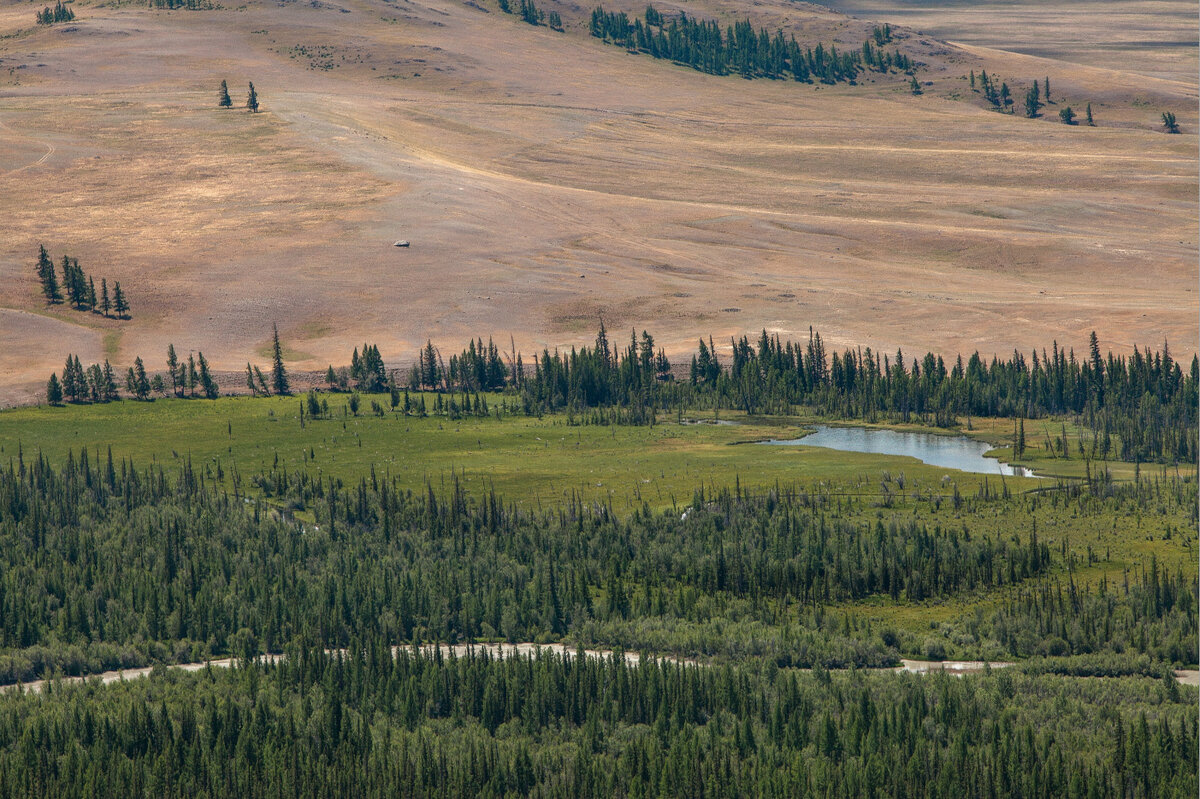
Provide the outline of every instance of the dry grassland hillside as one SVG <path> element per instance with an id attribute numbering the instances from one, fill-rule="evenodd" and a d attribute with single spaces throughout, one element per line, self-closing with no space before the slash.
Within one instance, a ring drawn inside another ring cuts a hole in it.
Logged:
<path id="1" fill-rule="evenodd" d="M 690 350 L 697 334 L 721 338 L 763 328 L 800 338 L 813 324 L 829 345 L 1003 354 L 1058 340 L 1080 348 L 1092 329 L 1116 352 L 1169 340 L 1174 353 L 1191 355 L 1197 340 L 1197 86 L 1194 24 L 1195 3 L 1062 3 L 1086 27 L 1059 47 L 1048 14 L 1059 5 L 920 7 L 894 0 L 832 10 L 787 0 L 667 2 L 659 10 L 783 30 L 804 44 L 856 49 L 878 21 L 893 23 L 897 47 L 919 63 L 923 95 L 912 95 L 908 76 L 871 74 L 851 87 L 708 75 L 589 37 L 590 4 L 541 2 L 563 16 L 565 33 L 527 25 L 487 0 L 343 0 L 220 2 L 205 11 L 77 1 L 74 22 L 37 27 L 30 2 L 0 6 L 0 403 L 31 401 L 68 353 L 124 366 L 138 354 L 157 369 L 170 341 L 183 352 L 202 350 L 217 369 L 237 370 L 262 359 L 276 321 L 293 368 L 314 369 L 347 362 L 352 347 L 373 341 L 392 364 L 407 361 L 427 336 L 449 347 L 489 333 L 526 351 L 588 342 L 601 316 L 611 329 L 649 328 L 669 353 Z M 125 288 L 134 312 L 125 322 L 43 303 L 33 268 L 38 244 Z M 1010 84 L 1019 105 L 1030 80 L 1050 76 L 1053 101 L 1038 120 L 996 113 L 968 86 L 968 72 L 984 70 Z M 1060 124 L 1057 110 L 1091 103 L 1097 126 Z M 259 89 L 261 113 L 241 109 L 249 80 Z M 235 108 L 217 109 L 217 86 L 228 79 Z M 1175 112 L 1183 134 L 1163 133 L 1161 112 Z M 624 0 L 604 7 L 640 15 L 645 5 Z"/>

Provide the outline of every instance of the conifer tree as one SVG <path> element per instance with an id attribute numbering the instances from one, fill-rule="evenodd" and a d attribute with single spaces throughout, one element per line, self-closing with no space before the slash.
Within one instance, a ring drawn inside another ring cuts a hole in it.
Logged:
<path id="1" fill-rule="evenodd" d="M 259 367 L 255 366 L 254 371 L 255 378 L 259 389 L 263 396 L 271 396 L 272 394 L 271 390 L 264 375 Z"/>
<path id="2" fill-rule="evenodd" d="M 139 400 L 146 400 L 150 398 L 151 386 L 142 360 L 140 356 L 135 358 L 134 366 L 130 367 L 127 374 L 127 389 Z"/>
<path id="3" fill-rule="evenodd" d="M 51 405 L 57 406 L 62 404 L 63 398 L 63 393 L 62 386 L 57 374 L 52 373 L 47 384 L 47 402 Z"/>
<path id="4" fill-rule="evenodd" d="M 168 343 L 167 364 L 171 382 L 171 386 L 172 392 L 176 397 L 180 396 L 179 375 L 179 363 L 173 343 Z"/>
<path id="5" fill-rule="evenodd" d="M 109 316 L 112 309 L 112 305 L 107 285 L 106 278 L 102 278 L 102 288 L 100 302 L 100 307 L 103 314 L 106 318 Z"/>
<path id="6" fill-rule="evenodd" d="M 71 258 L 63 254 L 61 267 L 63 272 L 63 286 L 66 293 L 66 298 L 69 303 L 78 307 L 79 293 Z"/>
<path id="7" fill-rule="evenodd" d="M 1041 107 L 1040 94 L 1036 80 L 1031 88 L 1027 91 L 1025 99 L 1025 110 L 1027 118 L 1033 118 L 1037 116 Z"/>
<path id="8" fill-rule="evenodd" d="M 253 370 L 251 364 L 247 361 L 246 370 L 247 379 L 246 380 L 247 386 L 253 395 L 257 396 L 259 392 L 256 384 Z"/>
<path id="9" fill-rule="evenodd" d="M 277 326 L 273 326 L 272 371 L 272 388 L 274 393 L 280 395 L 286 395 L 290 393 L 289 382 L 283 362 L 282 351 L 278 333 Z"/>
<path id="10" fill-rule="evenodd" d="M 66 398 L 72 402 L 78 401 L 85 389 L 83 372 L 76 357 L 68 354 L 62 376 L 62 391 Z"/>
<path id="11" fill-rule="evenodd" d="M 62 302 L 62 296 L 57 279 L 54 265 L 43 245 L 39 245 L 39 254 L 36 268 L 42 287 L 43 293 L 49 303 L 54 304 Z"/>
<path id="12" fill-rule="evenodd" d="M 1178 134 L 1180 131 L 1179 127 L 1177 123 L 1175 113 L 1167 111 L 1169 112 L 1163 112 L 1161 116 L 1164 127 L 1168 133 Z"/>
<path id="13" fill-rule="evenodd" d="M 97 301 L 97 295 L 93 278 L 89 276 L 86 297 L 86 303 L 89 309 L 96 313 Z"/>
<path id="14" fill-rule="evenodd" d="M 1088 103 L 1086 109 L 1086 124 L 1089 126 L 1095 126 L 1094 124 L 1091 105 L 1092 104 Z"/>
<path id="15" fill-rule="evenodd" d="M 114 296 L 113 305 L 116 316 L 120 319 L 128 318 L 128 314 L 130 309 L 128 302 L 118 280 L 114 287 Z"/>
<path id="16" fill-rule="evenodd" d="M 222 108 L 227 108 L 232 106 L 232 101 L 228 92 L 227 82 L 223 79 L 220 85 L 218 99 L 218 105 Z"/>
<path id="17" fill-rule="evenodd" d="M 1047 104 L 1051 102 L 1051 93 L 1049 79 L 1047 75 L 1044 80 L 1044 100 Z"/>
<path id="18" fill-rule="evenodd" d="M 219 395 L 219 389 L 210 372 L 208 363 L 202 352 L 197 352 L 198 374 L 199 383 L 206 399 L 216 399 Z"/>
<path id="19" fill-rule="evenodd" d="M 252 82 L 250 82 L 249 85 L 248 95 L 246 105 L 250 112 L 255 113 L 259 108 L 259 102 L 256 90 Z"/>
<path id="20" fill-rule="evenodd" d="M 119 394 L 115 378 L 114 370 L 106 358 L 103 370 L 103 380 L 104 380 L 102 393 L 105 401 L 113 401 L 119 399 Z"/>
<path id="21" fill-rule="evenodd" d="M 1076 116 L 1072 109 L 1068 106 L 1060 110 L 1059 113 L 1060 118 L 1063 123 L 1069 125 L 1074 125 Z"/>
<path id="22" fill-rule="evenodd" d="M 922 94 L 922 91 L 920 85 L 915 76 L 912 76 L 910 83 L 910 90 L 913 95 L 918 95 Z"/>

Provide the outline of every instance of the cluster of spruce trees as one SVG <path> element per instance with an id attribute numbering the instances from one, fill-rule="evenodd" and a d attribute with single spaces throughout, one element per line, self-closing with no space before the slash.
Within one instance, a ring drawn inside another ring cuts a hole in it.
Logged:
<path id="1" fill-rule="evenodd" d="M 170 393 L 179 398 L 202 396 L 208 399 L 216 399 L 220 392 L 204 355 L 200 351 L 195 357 L 189 354 L 187 363 L 180 363 L 172 343 L 168 348 L 167 359 L 169 388 L 160 373 L 150 377 L 140 356 L 136 357 L 133 365 L 126 370 L 124 385 L 127 396 L 144 401 L 151 400 L 154 393 L 166 397 Z M 61 377 L 53 372 L 47 383 L 46 392 L 47 402 L 51 405 L 59 405 L 66 401 L 74 403 L 105 403 L 121 399 L 114 369 L 106 358 L 103 366 L 94 363 L 84 370 L 78 355 L 68 355 Z"/>
<path id="2" fill-rule="evenodd" d="M 53 8 L 47 6 L 42 10 L 37 12 L 36 17 L 37 24 L 42 25 L 49 25 L 60 22 L 71 21 L 75 19 L 75 15 L 72 9 L 59 0 Z"/>
<path id="3" fill-rule="evenodd" d="M 44 246 L 39 246 L 38 260 L 35 267 L 46 301 L 52 304 L 63 303 L 65 290 L 67 301 L 78 310 L 87 310 L 120 319 L 128 319 L 130 309 L 127 297 L 118 281 L 114 286 L 111 297 L 106 279 L 102 278 L 100 290 L 98 294 L 93 278 L 85 274 L 77 259 L 63 255 L 61 266 L 63 276 L 60 284 L 55 266 Z"/>
<path id="4" fill-rule="evenodd" d="M 52 405 L 59 405 L 65 400 L 72 402 L 110 402 L 120 398 L 113 368 L 106 358 L 103 366 L 93 363 L 85 371 L 77 355 L 68 355 L 61 379 L 56 374 L 52 374 L 47 383 L 47 402 Z"/>
<path id="5" fill-rule="evenodd" d="M 718 22 L 693 19 L 683 13 L 669 21 L 652 6 L 648 6 L 644 16 L 630 21 L 625 12 L 605 12 L 601 6 L 593 10 L 590 26 L 592 36 L 637 52 L 687 65 L 697 70 L 716 75 L 736 74 L 746 78 L 763 77 L 777 79 L 788 77 L 804 82 L 818 81 L 829 84 L 856 79 L 862 69 L 872 68 L 886 73 L 894 69 L 910 73 L 915 68 L 910 59 L 898 50 L 887 54 L 881 46 L 892 39 L 890 27 L 876 28 L 874 45 L 867 39 L 859 51 L 839 52 L 834 44 L 827 49 L 819 42 L 814 49 L 801 47 L 793 37 L 785 38 L 781 30 L 773 37 L 763 28 L 756 33 L 749 18 L 722 29 Z"/>
<path id="6" fill-rule="evenodd" d="M 311 645 L 295 645 L 280 662 L 188 674 L 164 673 L 116 687 L 64 686 L 38 697 L 10 697 L 0 702 L 0 792 L 9 797 L 194 796 L 539 797 L 554 799 L 753 796 L 774 799 L 852 797 L 947 799 L 980 796 L 1080 799 L 1097 796 L 1190 797 L 1197 792 L 1195 693 L 1169 681 L 1129 680 L 1083 681 L 999 671 L 966 679 L 715 669 L 652 661 L 630 666 L 620 658 L 443 656 L 391 650 L 386 641 L 368 637 L 334 658 Z"/>
<path id="7" fill-rule="evenodd" d="M 65 400 L 72 402 L 106 403 L 120 399 L 114 372 L 107 358 L 102 368 L 99 364 L 93 364 L 84 370 L 78 356 L 69 355 L 60 380 L 56 374 L 52 374 L 47 384 L 47 400 L 50 405 L 59 405 Z M 158 392 L 165 396 L 166 392 L 161 376 L 156 374 L 152 380 L 148 375 L 141 358 L 137 357 L 126 373 L 124 383 L 127 396 L 142 401 L 150 400 L 152 392 Z"/>
<path id="8" fill-rule="evenodd" d="M 358 390 L 369 392 L 379 392 L 385 390 L 388 386 L 388 378 L 383 360 L 377 346 L 364 344 L 361 358 L 356 347 L 352 357 L 350 371 L 350 376 Z"/>
<path id="9" fill-rule="evenodd" d="M 515 11 L 510 0 L 498 0 L 500 9 L 505 13 L 510 14 L 516 13 L 522 20 L 528 24 L 535 26 L 546 24 L 552 29 L 560 32 L 564 30 L 561 18 L 557 11 L 551 11 L 548 15 L 538 8 L 533 0 L 520 0 Z"/>
<path id="10" fill-rule="evenodd" d="M 291 391 L 291 383 L 283 360 L 282 347 L 279 337 L 277 326 L 273 325 L 272 358 L 271 377 L 269 382 L 259 366 L 247 363 L 246 372 L 246 385 L 253 396 L 290 395 Z"/>
<path id="11" fill-rule="evenodd" d="M 186 364 L 178 358 L 173 344 L 169 344 L 167 355 L 168 378 L 171 382 L 170 393 L 178 398 L 203 396 L 208 399 L 216 399 L 219 395 L 219 389 L 212 375 L 203 352 L 198 352 L 196 356 L 189 355 Z M 166 387 L 164 383 L 162 389 L 165 394 Z M 160 379 L 156 374 L 156 381 Z"/>

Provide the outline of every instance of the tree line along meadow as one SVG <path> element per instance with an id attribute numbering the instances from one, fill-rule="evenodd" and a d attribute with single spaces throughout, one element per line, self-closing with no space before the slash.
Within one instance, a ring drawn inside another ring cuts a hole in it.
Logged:
<path id="1" fill-rule="evenodd" d="M 423 395 L 417 405 L 407 400 L 408 392 L 437 391 L 438 412 L 452 416 L 490 411 L 481 391 L 503 394 L 505 411 L 533 416 L 561 412 L 574 424 L 654 424 L 661 414 L 731 410 L 753 415 L 789 415 L 803 409 L 828 418 L 873 422 L 915 423 L 951 428 L 982 418 L 1013 418 L 1013 446 L 1019 457 L 1031 440 L 1044 445 L 1045 453 L 1067 460 L 1187 464 L 1197 459 L 1197 414 L 1200 362 L 1194 355 L 1186 373 L 1164 342 L 1162 350 L 1134 349 L 1130 355 L 1103 354 L 1093 332 L 1084 358 L 1058 345 L 986 361 L 978 352 L 952 362 L 932 353 L 910 360 L 900 349 L 893 355 L 876 353 L 869 347 L 827 353 L 819 332 L 811 331 L 808 342 L 784 341 L 763 331 L 754 344 L 746 335 L 730 341 L 731 356 L 723 362 L 712 339 L 699 339 L 686 372 L 677 372 L 649 332 L 632 333 L 627 347 L 614 345 L 602 324 L 593 346 L 539 354 L 527 365 L 521 352 L 501 352 L 492 340 L 475 339 L 447 361 L 430 341 L 407 371 L 387 368 L 377 346 L 367 343 L 352 353 L 350 366 L 325 370 L 326 389 L 352 392 L 353 414 L 359 413 L 358 392 L 389 394 L 391 411 L 427 413 Z M 140 355 L 126 373 L 126 394 L 143 401 L 158 396 L 217 398 L 220 391 L 203 353 L 183 364 L 168 344 L 166 374 L 148 375 Z M 119 397 L 113 368 L 107 363 L 85 369 L 74 354 L 61 374 L 53 374 L 46 385 L 48 402 L 105 402 Z M 248 362 L 245 385 L 252 395 L 289 395 L 290 385 L 277 330 L 273 332 L 270 372 Z M 1069 418 L 1090 433 L 1069 438 L 1064 425 L 1052 435 L 1044 425 L 1044 441 L 1026 437 L 1024 421 Z M 329 408 L 313 395 L 304 404 L 311 418 L 326 416 Z"/>

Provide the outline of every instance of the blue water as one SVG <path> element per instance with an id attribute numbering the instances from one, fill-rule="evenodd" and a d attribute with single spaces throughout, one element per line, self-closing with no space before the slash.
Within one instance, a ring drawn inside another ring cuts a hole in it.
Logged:
<path id="1" fill-rule="evenodd" d="M 765 441 L 761 443 L 783 446 L 814 446 L 844 451 L 912 457 L 931 465 L 973 473 L 1013 476 L 1035 476 L 1032 471 L 1020 466 L 1014 466 L 983 456 L 992 446 L 963 436 L 950 436 L 854 427 L 832 427 L 817 425 L 814 433 L 799 439 Z"/>

